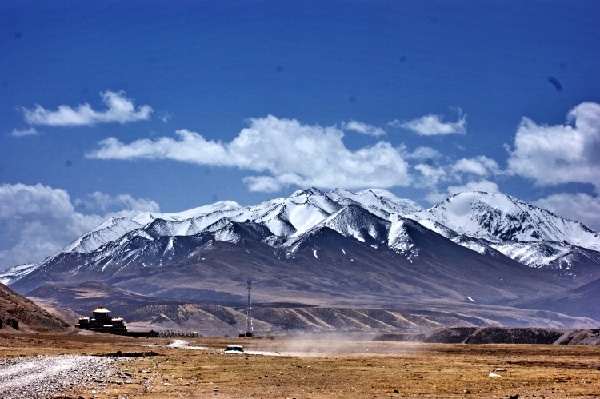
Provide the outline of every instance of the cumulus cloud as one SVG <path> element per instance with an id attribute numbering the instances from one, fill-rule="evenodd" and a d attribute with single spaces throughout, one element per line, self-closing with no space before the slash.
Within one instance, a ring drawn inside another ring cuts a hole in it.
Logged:
<path id="1" fill-rule="evenodd" d="M 424 146 L 420 146 L 407 155 L 407 158 L 411 159 L 422 160 L 435 159 L 441 157 L 441 153 L 433 148 Z"/>
<path id="2" fill-rule="evenodd" d="M 444 122 L 442 115 L 431 114 L 425 115 L 419 118 L 409 121 L 403 121 L 395 120 L 389 123 L 390 126 L 398 127 L 412 131 L 420 135 L 430 136 L 435 135 L 464 134 L 466 133 L 466 115 L 462 115 L 462 110 L 458 109 L 458 120 L 455 122 Z"/>
<path id="3" fill-rule="evenodd" d="M 456 173 L 463 174 L 469 174 L 483 176 L 491 174 L 498 174 L 500 170 L 497 162 L 494 160 L 485 156 L 479 156 L 474 158 L 463 158 L 459 160 L 452 166 L 452 170 Z"/>
<path id="4" fill-rule="evenodd" d="M 600 104 L 590 102 L 586 102 L 578 105 L 569 112 L 567 118 L 567 124 L 553 126 L 539 125 L 527 118 L 523 118 L 518 128 L 514 141 L 514 150 L 510 152 L 508 163 L 508 170 L 513 173 L 533 180 L 539 185 L 554 185 L 571 182 L 588 183 L 592 184 L 598 193 L 600 189 Z"/>
<path id="5" fill-rule="evenodd" d="M 573 194 L 564 193 L 560 194 L 554 194 L 538 200 L 533 204 L 546 209 L 562 217 L 578 221 L 595 231 L 600 232 L 600 198 L 583 193 L 575 193 Z"/>
<path id="6" fill-rule="evenodd" d="M 251 176 L 243 179 L 244 183 L 247 185 L 249 190 L 255 192 L 275 192 L 280 190 L 282 186 L 302 186 L 302 180 L 297 174 L 283 174 L 275 177 L 265 176 Z"/>
<path id="7" fill-rule="evenodd" d="M 496 183 L 487 179 L 505 174 L 499 167 L 496 161 L 485 156 L 479 156 L 471 158 L 462 158 L 457 161 L 451 160 L 436 152 L 422 150 L 424 155 L 432 155 L 432 157 L 419 159 L 420 163 L 414 166 L 415 172 L 413 182 L 413 187 L 430 190 L 425 197 L 428 202 L 435 203 L 441 201 L 449 196 L 460 192 L 481 191 L 493 193 L 497 193 L 499 189 Z"/>
<path id="8" fill-rule="evenodd" d="M 158 205 L 152 201 L 135 199 L 127 195 L 122 195 L 112 198 L 106 194 L 95 193 L 87 200 L 96 203 L 95 207 L 100 209 L 104 206 L 107 212 L 85 213 L 76 210 L 77 200 L 72 201 L 68 193 L 64 190 L 42 185 L 5 184 L 0 186 L 0 270 L 18 264 L 41 261 L 46 257 L 52 255 L 75 239 L 98 225 L 109 217 L 131 215 L 144 211 L 158 211 Z"/>
<path id="9" fill-rule="evenodd" d="M 75 206 L 86 209 L 88 211 L 100 212 L 104 214 L 110 213 L 112 215 L 126 215 L 131 214 L 132 209 L 135 213 L 142 212 L 158 212 L 158 204 L 152 200 L 144 199 L 137 199 L 128 194 L 120 194 L 113 196 L 100 192 L 95 192 L 90 194 L 84 199 L 75 199 L 74 204 Z"/>
<path id="10" fill-rule="evenodd" d="M 446 180 L 447 174 L 443 167 L 434 166 L 422 163 L 415 165 L 414 169 L 418 171 L 420 175 L 418 179 L 415 180 L 415 186 L 420 188 L 427 187 L 433 187 L 437 186 L 440 182 Z"/>
<path id="11" fill-rule="evenodd" d="M 353 131 L 362 134 L 375 136 L 377 137 L 386 134 L 386 131 L 379 127 L 374 126 L 366 124 L 362 122 L 354 121 L 349 121 L 351 122 L 346 122 L 342 124 L 342 130 Z"/>
<path id="12" fill-rule="evenodd" d="M 248 119 L 249 127 L 242 129 L 235 139 L 227 143 L 206 140 L 201 134 L 185 130 L 177 130 L 175 138 L 163 137 L 156 140 L 143 139 L 127 144 L 115 138 L 109 138 L 99 143 L 100 149 L 87 154 L 88 158 L 107 159 L 168 159 L 202 165 L 232 167 L 261 173 L 259 175 L 247 177 L 244 182 L 254 191 L 277 191 L 287 186 L 334 188 L 353 188 L 407 186 L 411 181 L 402 152 L 385 141 L 353 151 L 347 148 L 343 142 L 344 132 L 334 127 L 304 125 L 294 119 L 280 119 L 270 115 L 264 118 Z"/>
<path id="13" fill-rule="evenodd" d="M 27 136 L 36 135 L 38 134 L 38 132 L 35 128 L 31 127 L 30 128 L 24 129 L 13 129 L 12 133 L 10 134 L 14 137 L 23 137 Z"/>
<path id="14" fill-rule="evenodd" d="M 147 105 L 140 106 L 136 109 L 132 100 L 125 97 L 125 92 L 121 91 L 115 92 L 109 90 L 100 94 L 107 107 L 105 111 L 97 111 L 91 108 L 90 104 L 83 104 L 73 108 L 67 105 L 60 105 L 57 110 L 53 111 L 46 109 L 40 105 L 36 105 L 33 109 L 22 108 L 25 120 L 32 125 L 59 126 L 87 126 L 99 123 L 115 122 L 122 123 L 139 121 L 148 119 L 153 111 L 151 107 Z"/>

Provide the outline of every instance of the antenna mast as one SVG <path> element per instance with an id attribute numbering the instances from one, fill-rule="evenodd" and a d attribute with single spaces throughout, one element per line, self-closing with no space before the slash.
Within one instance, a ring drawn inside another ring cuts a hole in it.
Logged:
<path id="1" fill-rule="evenodd" d="M 247 337 L 252 337 L 253 335 L 253 329 L 251 313 L 251 281 L 252 280 L 248 279 L 247 284 L 248 295 L 247 300 L 246 324 L 246 328 L 245 335 Z"/>

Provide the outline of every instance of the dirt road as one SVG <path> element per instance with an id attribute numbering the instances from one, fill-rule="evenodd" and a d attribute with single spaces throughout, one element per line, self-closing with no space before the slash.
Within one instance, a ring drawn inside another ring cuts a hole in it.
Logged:
<path id="1" fill-rule="evenodd" d="M 126 362 L 112 362 L 117 375 L 93 379 L 91 385 L 76 385 L 60 392 L 66 398 L 185 398 L 408 398 L 507 398 L 517 395 L 521 398 L 583 398 L 598 397 L 600 390 L 600 346 L 515 345 L 455 345 L 349 340 L 313 337 L 309 339 L 270 338 L 193 338 L 187 344 L 161 339 L 140 339 L 107 336 L 62 336 L 22 336 L 17 338 L 0 336 L 0 358 L 22 355 L 70 353 L 79 354 L 149 353 Z M 247 352 L 241 355 L 224 355 L 223 348 L 228 344 L 242 344 Z"/>

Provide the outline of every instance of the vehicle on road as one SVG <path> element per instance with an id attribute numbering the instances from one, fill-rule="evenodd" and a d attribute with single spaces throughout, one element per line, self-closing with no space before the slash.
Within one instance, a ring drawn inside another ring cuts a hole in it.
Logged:
<path id="1" fill-rule="evenodd" d="M 224 353 L 227 354 L 239 354 L 244 353 L 243 347 L 240 345 L 229 345 L 225 348 Z"/>

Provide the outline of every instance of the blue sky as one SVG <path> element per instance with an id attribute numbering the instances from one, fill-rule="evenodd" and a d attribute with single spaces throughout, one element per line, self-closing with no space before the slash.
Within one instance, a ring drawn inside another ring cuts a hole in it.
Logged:
<path id="1" fill-rule="evenodd" d="M 221 200 L 234 200 L 244 205 L 287 195 L 299 188 L 384 188 L 427 207 L 459 191 L 482 190 L 510 194 L 600 230 L 600 23 L 599 1 L 224 1 L 101 1 L 24 1 L 0 3 L 0 268 L 43 259 L 108 217 L 144 211 L 176 212 Z"/>

